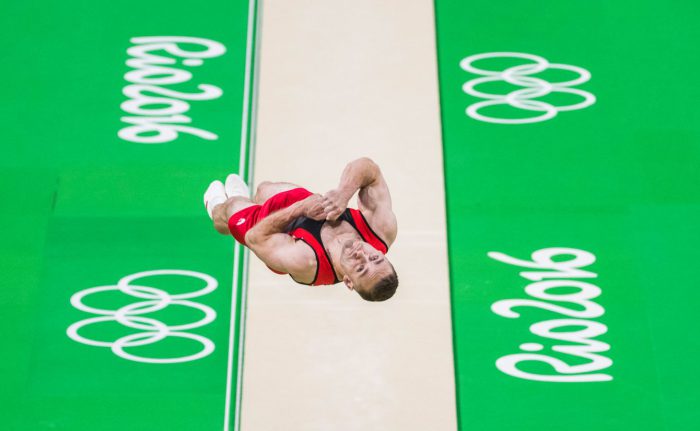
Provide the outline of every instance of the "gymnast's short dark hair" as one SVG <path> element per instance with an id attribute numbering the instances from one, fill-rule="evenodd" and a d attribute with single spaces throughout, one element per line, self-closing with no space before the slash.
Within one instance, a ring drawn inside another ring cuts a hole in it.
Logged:
<path id="1" fill-rule="evenodd" d="M 358 292 L 361 297 L 367 301 L 376 302 L 384 301 L 392 297 L 396 292 L 398 285 L 398 277 L 396 272 L 392 265 L 392 273 L 380 279 L 372 288 Z"/>

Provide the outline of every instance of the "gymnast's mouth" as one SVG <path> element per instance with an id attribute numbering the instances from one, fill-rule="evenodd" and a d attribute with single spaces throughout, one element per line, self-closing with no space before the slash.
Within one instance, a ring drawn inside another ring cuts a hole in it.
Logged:
<path id="1" fill-rule="evenodd" d="M 345 255 L 351 255 L 360 249 L 361 247 L 360 241 L 358 241 L 354 239 L 351 239 L 343 241 L 342 248 L 342 254 Z"/>
<path id="2" fill-rule="evenodd" d="M 350 252 L 352 250 L 354 243 L 355 245 L 355 240 L 351 239 L 349 239 L 342 242 L 342 250 L 343 254 Z"/>

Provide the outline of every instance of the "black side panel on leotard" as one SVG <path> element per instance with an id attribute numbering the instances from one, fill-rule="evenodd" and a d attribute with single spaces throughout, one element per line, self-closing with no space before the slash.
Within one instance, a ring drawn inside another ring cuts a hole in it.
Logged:
<path id="1" fill-rule="evenodd" d="M 326 222 L 326 220 L 318 221 L 305 217 L 300 217 L 291 224 L 287 231 L 287 232 L 291 232 L 298 228 L 302 228 L 310 233 L 322 244 L 321 235 L 320 233 L 323 226 Z M 347 221 L 359 234 L 359 230 L 353 219 L 349 209 L 346 209 L 337 220 L 342 221 Z M 361 232 L 360 235 L 362 237 Z"/>
<path id="2" fill-rule="evenodd" d="M 287 232 L 292 232 L 298 228 L 302 228 L 310 233 L 322 244 L 320 232 L 325 220 L 319 221 L 314 220 L 306 217 L 300 217 L 293 222 L 287 230 Z"/>

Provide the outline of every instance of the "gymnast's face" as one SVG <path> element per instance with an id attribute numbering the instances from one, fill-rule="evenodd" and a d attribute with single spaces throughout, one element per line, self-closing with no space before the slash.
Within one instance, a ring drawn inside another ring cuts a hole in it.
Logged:
<path id="1" fill-rule="evenodd" d="M 372 246 L 368 243 L 360 240 L 347 240 L 342 245 L 342 251 L 339 264 L 344 274 L 343 281 L 350 290 L 359 290 L 365 289 L 374 286 L 377 281 L 393 272 L 393 268 L 386 256 Z"/>

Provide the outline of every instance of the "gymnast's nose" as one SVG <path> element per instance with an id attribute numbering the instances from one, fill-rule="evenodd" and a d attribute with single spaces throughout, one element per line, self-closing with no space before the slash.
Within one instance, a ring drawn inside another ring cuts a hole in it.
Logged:
<path id="1" fill-rule="evenodd" d="M 363 248 L 360 246 L 359 246 L 353 250 L 352 255 L 354 258 L 359 259 L 366 256 L 365 255 Z"/>

